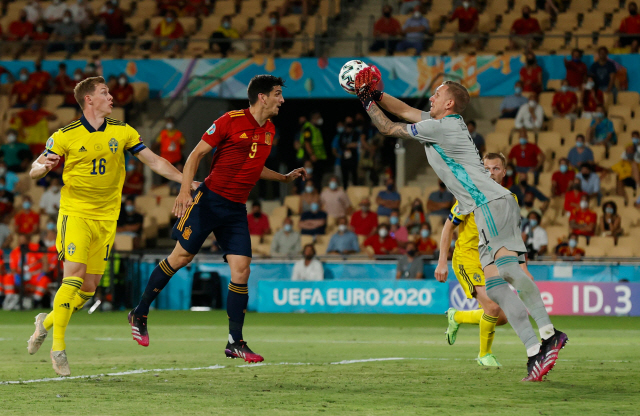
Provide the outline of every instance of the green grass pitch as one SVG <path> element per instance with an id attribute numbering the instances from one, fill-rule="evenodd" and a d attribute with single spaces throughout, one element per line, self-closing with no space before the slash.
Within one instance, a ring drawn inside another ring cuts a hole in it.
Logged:
<path id="1" fill-rule="evenodd" d="M 74 315 L 67 331 L 67 350 L 73 376 L 93 376 L 66 380 L 0 385 L 0 415 L 232 415 L 457 415 L 640 415 L 640 318 L 588 317 L 552 317 L 557 327 L 569 334 L 570 342 L 560 354 L 560 361 L 544 383 L 522 383 L 526 359 L 523 347 L 510 326 L 498 327 L 493 350 L 503 367 L 487 369 L 476 365 L 478 326 L 461 326 L 456 344 L 449 347 L 444 340 L 445 316 L 371 315 L 247 314 L 244 334 L 253 350 L 266 356 L 265 366 L 244 366 L 242 361 L 225 359 L 223 351 L 226 344 L 226 315 L 223 311 L 209 312 L 153 311 L 149 316 L 151 347 L 139 347 L 131 338 L 125 312 L 88 314 L 84 311 Z M 33 330 L 34 312 L 0 312 L 0 382 L 38 380 L 55 377 L 49 360 L 50 338 L 35 356 L 27 355 L 26 342 Z M 398 359 L 349 362 L 385 358 Z"/>

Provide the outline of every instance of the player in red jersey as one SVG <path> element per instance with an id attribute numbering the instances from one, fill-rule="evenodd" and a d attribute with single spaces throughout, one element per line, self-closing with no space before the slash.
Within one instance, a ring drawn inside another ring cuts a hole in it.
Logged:
<path id="1" fill-rule="evenodd" d="M 154 269 L 138 306 L 130 312 L 128 317 L 134 339 L 142 346 L 148 346 L 147 317 L 150 305 L 176 272 L 191 262 L 208 236 L 213 232 L 224 253 L 224 260 L 230 264 L 231 276 L 227 300 L 227 312 L 229 319 L 229 338 L 225 353 L 230 358 L 242 358 L 248 362 L 262 362 L 264 357 L 251 352 L 243 338 L 242 331 L 248 300 L 247 283 L 250 275 L 251 243 L 248 227 L 246 205 L 249 194 L 258 179 L 291 182 L 300 177 L 307 177 L 303 167 L 284 175 L 273 171 L 264 166 L 275 136 L 275 128 L 270 119 L 278 114 L 280 106 L 285 102 L 282 93 L 283 79 L 269 75 L 258 75 L 251 80 L 248 87 L 249 109 L 230 111 L 214 122 L 191 153 L 186 162 L 183 173 L 185 179 L 179 195 L 176 199 L 173 212 L 178 218 L 171 235 L 177 242 L 173 252 Z M 190 186 L 202 157 L 215 149 L 210 174 L 192 197 Z"/>

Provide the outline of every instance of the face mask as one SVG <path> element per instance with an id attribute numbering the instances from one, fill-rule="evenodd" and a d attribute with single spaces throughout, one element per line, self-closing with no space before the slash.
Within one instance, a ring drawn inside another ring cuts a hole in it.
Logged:
<path id="1" fill-rule="evenodd" d="M 317 126 L 322 126 L 324 121 L 322 118 L 321 118 L 317 120 L 316 123 Z"/>
<path id="2" fill-rule="evenodd" d="M 63 23 L 68 24 L 71 22 L 71 18 L 67 16 L 66 16 L 62 19 Z"/>
<path id="3" fill-rule="evenodd" d="M 47 230 L 55 230 L 56 228 L 56 224 L 51 222 L 49 223 L 47 223 Z"/>
<path id="4" fill-rule="evenodd" d="M 292 225 L 290 224 L 285 224 L 284 227 L 283 226 L 285 232 L 291 232 L 292 230 Z"/>
<path id="5" fill-rule="evenodd" d="M 633 9 L 629 11 L 630 15 L 635 16 L 637 14 L 637 10 L 635 9 Z"/>
<path id="6" fill-rule="evenodd" d="M 329 188 L 332 190 L 336 190 L 338 187 L 337 183 L 333 181 L 332 180 L 329 184 Z"/>
<path id="7" fill-rule="evenodd" d="M 127 80 L 124 78 L 120 78 L 118 81 L 119 85 L 124 86 L 126 84 Z"/>
<path id="8" fill-rule="evenodd" d="M 314 187 L 312 186 L 306 186 L 305 188 L 305 192 L 308 193 L 312 193 L 314 189 Z"/>
<path id="9" fill-rule="evenodd" d="M 568 90 L 568 86 L 566 85 L 562 85 L 561 87 L 561 91 L 564 93 L 566 93 Z"/>
<path id="10" fill-rule="evenodd" d="M 632 137 L 632 140 L 633 144 L 637 146 L 639 143 L 640 145 L 640 138 L 638 137 Z"/>
<path id="11" fill-rule="evenodd" d="M 468 9 L 470 5 L 470 3 L 468 2 L 463 2 L 462 4 L 465 9 Z"/>
<path id="12" fill-rule="evenodd" d="M 114 9 L 110 9 L 106 12 L 108 12 L 108 14 L 113 14 L 114 13 Z"/>
<path id="13" fill-rule="evenodd" d="M 414 211 L 422 212 L 423 210 L 422 206 L 420 205 L 416 205 L 412 207 Z"/>
<path id="14" fill-rule="evenodd" d="M 225 22 L 222 23 L 223 28 L 225 29 L 229 29 L 231 26 L 231 24 L 230 23 L 225 21 Z"/>
<path id="15" fill-rule="evenodd" d="M 452 240 L 450 246 L 452 249 L 455 248 L 456 240 Z"/>
<path id="16" fill-rule="evenodd" d="M 389 191 L 393 191 L 394 187 L 394 185 L 393 184 L 389 184 L 388 186 L 387 184 L 387 190 Z"/>
<path id="17" fill-rule="evenodd" d="M 426 229 L 422 229 L 420 232 L 421 237 L 424 238 L 428 238 L 430 234 L 430 231 Z"/>
<path id="18" fill-rule="evenodd" d="M 525 145 L 528 141 L 529 140 L 525 137 L 521 137 L 520 139 L 519 137 L 519 142 L 521 145 Z"/>
<path id="19" fill-rule="evenodd" d="M 133 213 L 135 209 L 135 206 L 133 205 L 126 205 L 125 208 L 126 212 L 129 214 Z"/>
<path id="20" fill-rule="evenodd" d="M 166 124 L 166 129 L 169 130 L 173 130 L 174 126 L 173 123 L 170 122 Z"/>
<path id="21" fill-rule="evenodd" d="M 58 193 L 60 189 L 60 187 L 58 186 L 51 186 L 50 188 L 53 193 Z"/>
<path id="22" fill-rule="evenodd" d="M 23 73 L 21 74 L 20 75 L 20 79 L 22 82 L 26 82 L 28 79 L 28 75 Z"/>
<path id="23" fill-rule="evenodd" d="M 388 234 L 388 230 L 385 228 L 381 228 L 378 232 L 378 233 L 381 238 L 385 238 Z"/>
<path id="24" fill-rule="evenodd" d="M 407 254 L 409 257 L 414 257 L 416 254 L 416 250 L 409 250 L 408 249 Z"/>
<path id="25" fill-rule="evenodd" d="M 399 218 L 396 216 L 391 216 L 389 219 L 391 225 L 397 225 L 399 222 Z"/>
<path id="26" fill-rule="evenodd" d="M 383 15 L 384 17 L 389 18 L 391 17 L 391 12 L 384 12 Z"/>
<path id="27" fill-rule="evenodd" d="M 506 169 L 506 176 L 512 176 L 513 174 L 513 170 L 508 169 L 507 171 Z"/>
<path id="28" fill-rule="evenodd" d="M 273 26 L 277 24 L 277 19 L 275 18 L 271 18 L 270 20 L 270 24 Z"/>
<path id="29" fill-rule="evenodd" d="M 317 212 L 319 208 L 319 204 L 315 202 L 311 203 L 311 211 L 313 212 Z"/>
<path id="30" fill-rule="evenodd" d="M 22 205 L 23 209 L 28 210 L 31 208 L 31 203 L 27 201 L 24 201 Z"/>
<path id="31" fill-rule="evenodd" d="M 369 206 L 367 205 L 363 205 L 362 204 L 361 209 L 364 212 L 368 212 L 369 210 Z"/>
<path id="32" fill-rule="evenodd" d="M 418 19 L 422 16 L 420 12 L 418 11 L 417 11 L 413 13 L 413 17 L 416 19 Z"/>
<path id="33" fill-rule="evenodd" d="M 522 92 L 522 88 L 520 87 L 515 87 L 514 90 L 515 95 L 520 95 Z"/>
<path id="34" fill-rule="evenodd" d="M 524 205 L 529 208 L 533 207 L 534 204 L 533 201 L 526 201 L 525 200 Z"/>
<path id="35" fill-rule="evenodd" d="M 530 13 L 523 13 L 522 15 L 524 19 L 528 19 L 530 17 Z M 529 61 L 530 60 L 526 61 L 529 62 Z"/>
<path id="36" fill-rule="evenodd" d="M 80 81 L 82 79 L 82 75 L 80 74 L 74 74 L 74 80 L 76 81 Z"/>
<path id="37" fill-rule="evenodd" d="M 336 130 L 338 134 L 339 132 L 339 134 L 344 132 L 345 130 L 345 128 L 343 127 L 337 127 L 337 129 Z"/>
<path id="38" fill-rule="evenodd" d="M 344 233 L 347 229 L 347 228 L 345 224 L 341 224 L 338 226 L 338 230 L 340 233 Z"/>
<path id="39" fill-rule="evenodd" d="M 0 176 L 4 176 L 6 172 L 6 168 L 2 167 L 0 167 Z"/>
<path id="40" fill-rule="evenodd" d="M 576 147 L 580 148 L 584 147 L 584 142 L 580 141 L 579 141 L 577 142 L 576 143 Z"/>
<path id="41" fill-rule="evenodd" d="M 582 173 L 582 177 L 586 180 L 588 180 L 591 174 L 591 172 L 586 172 L 588 173 Z"/>
<path id="42" fill-rule="evenodd" d="M 313 172 L 313 168 L 311 167 L 307 168 L 305 168 L 307 173 L 310 174 L 314 173 Z"/>
<path id="43" fill-rule="evenodd" d="M 255 217 L 253 218 L 259 219 L 261 217 L 261 213 L 259 210 L 258 212 L 254 212 L 251 214 Z"/>
<path id="44" fill-rule="evenodd" d="M 572 58 L 573 62 L 577 63 L 581 62 L 581 60 L 578 56 L 578 58 L 573 58 L 573 60 Z"/>
<path id="45" fill-rule="evenodd" d="M 574 239 L 570 239 L 568 243 L 569 247 L 572 248 L 576 248 L 577 245 L 577 241 Z"/>
<path id="46" fill-rule="evenodd" d="M 561 173 L 566 173 L 568 170 L 568 166 L 564 164 L 561 164 L 559 168 Z"/>
<path id="47" fill-rule="evenodd" d="M 526 61 L 527 65 L 534 65 L 536 61 L 534 60 L 536 59 L 527 59 Z"/>
<path id="48" fill-rule="evenodd" d="M 614 213 L 614 209 L 611 207 L 607 207 L 605 210 L 606 213 L 611 215 L 612 214 Z"/>
<path id="49" fill-rule="evenodd" d="M 589 90 L 593 89 L 594 85 L 595 86 L 594 82 L 590 81 L 586 83 L 585 88 L 585 89 Z"/>
<path id="50" fill-rule="evenodd" d="M 604 114 L 600 112 L 595 112 L 594 114 L 594 118 L 599 119 L 600 119 L 604 117 Z"/>
<path id="51" fill-rule="evenodd" d="M 126 168 L 127 173 L 128 172 L 136 170 L 135 169 L 135 165 L 131 164 L 128 164 Z"/>
<path id="52" fill-rule="evenodd" d="M 538 221 L 535 219 L 530 219 L 529 221 L 529 225 L 533 228 L 537 226 L 538 225 Z"/>
<path id="53" fill-rule="evenodd" d="M 306 260 L 312 260 L 314 256 L 314 254 L 305 254 L 305 256 L 304 256 Z"/>
<path id="54" fill-rule="evenodd" d="M 533 100 L 529 100 L 528 104 L 529 104 L 530 107 L 535 107 L 537 106 L 537 102 Z"/>
<path id="55" fill-rule="evenodd" d="M 586 201 L 581 201 L 580 203 L 580 207 L 582 210 L 586 210 L 588 207 L 588 202 Z"/>
<path id="56" fill-rule="evenodd" d="M 7 136 L 7 142 L 10 143 L 14 143 L 16 141 L 17 137 L 15 134 L 12 133 Z"/>

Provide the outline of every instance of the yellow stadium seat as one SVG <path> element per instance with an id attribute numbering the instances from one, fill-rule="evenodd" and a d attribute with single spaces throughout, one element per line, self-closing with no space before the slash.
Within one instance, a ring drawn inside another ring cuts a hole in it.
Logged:
<path id="1" fill-rule="evenodd" d="M 611 105 L 608 109 L 608 114 L 609 118 L 613 118 L 618 117 L 625 121 L 630 120 L 631 118 L 632 109 L 631 106 L 625 105 Z"/>
<path id="2" fill-rule="evenodd" d="M 196 27 L 197 22 L 195 17 L 179 17 L 178 20 L 181 24 L 183 27 L 186 36 L 189 36 L 195 33 Z"/>
<path id="3" fill-rule="evenodd" d="M 605 251 L 602 247 L 593 245 L 585 246 L 579 243 L 577 247 L 583 248 L 585 251 L 585 257 L 596 258 L 601 258 L 606 256 L 606 252 Z"/>
<path id="4" fill-rule="evenodd" d="M 559 133 L 561 137 L 565 140 L 565 143 L 572 140 L 574 136 L 572 131 L 571 124 L 571 120 L 564 118 L 553 118 L 550 124 L 550 131 L 553 131 Z"/>
<path id="5" fill-rule="evenodd" d="M 568 228 L 561 226 L 548 226 L 546 230 L 548 238 L 549 246 L 554 248 L 559 242 L 561 240 L 568 236 L 569 232 Z"/>
<path id="6" fill-rule="evenodd" d="M 147 18 L 151 16 L 157 16 L 157 11 L 156 2 L 152 0 L 145 0 L 138 2 L 136 8 L 135 15 Z M 101 4 L 101 2 L 95 2 L 93 3 Z M 155 25 L 154 28 L 155 30 Z"/>
<path id="7" fill-rule="evenodd" d="M 242 3 L 242 9 L 241 11 L 243 15 L 249 17 L 258 16 L 262 14 L 262 0 L 244 0 Z M 272 12 L 272 8 L 267 8 L 266 13 Z"/>
<path id="8" fill-rule="evenodd" d="M 564 49 L 567 42 L 566 40 L 564 31 L 557 31 L 552 31 L 546 32 L 542 44 L 537 48 L 544 51 L 556 51 Z"/>
<path id="9" fill-rule="evenodd" d="M 314 244 L 313 237 L 314 236 L 308 235 L 301 235 L 301 244 L 303 247 L 308 244 Z"/>
<path id="10" fill-rule="evenodd" d="M 577 13 L 571 11 L 566 12 L 558 14 L 555 27 L 562 30 L 570 32 L 576 28 L 578 24 Z M 577 3 L 576 1 L 572 3 Z"/>
<path id="11" fill-rule="evenodd" d="M 296 15 L 292 15 L 288 16 L 282 17 L 280 22 L 282 26 L 286 27 L 289 32 L 294 34 L 300 32 L 301 28 L 301 25 L 300 16 Z"/>
<path id="12" fill-rule="evenodd" d="M 421 188 L 417 187 L 406 186 L 401 188 L 397 191 L 401 194 L 401 207 L 400 211 L 403 212 L 407 208 L 411 206 L 416 198 L 421 198 L 422 194 Z"/>
<path id="13" fill-rule="evenodd" d="M 232 16 L 236 14 L 235 4 L 235 0 L 217 0 L 215 3 L 215 15 L 218 20 L 222 17 L 220 16 L 230 15 Z"/>
<path id="14" fill-rule="evenodd" d="M 488 152 L 505 152 L 509 145 L 509 134 L 502 132 L 494 132 L 488 133 L 485 137 L 486 146 Z"/>
<path id="15" fill-rule="evenodd" d="M 290 209 L 294 214 L 299 214 L 300 200 L 300 196 L 298 195 L 290 195 L 285 197 L 284 201 L 284 205 Z"/>
<path id="16" fill-rule="evenodd" d="M 620 91 L 617 95 L 617 105 L 625 105 L 630 107 L 634 109 L 640 105 L 640 93 L 633 91 Z"/>
<path id="17" fill-rule="evenodd" d="M 586 136 L 592 120 L 590 119 L 578 118 L 580 119 L 575 120 L 574 125 L 574 132 L 576 135 L 579 134 L 583 134 Z"/>
<path id="18" fill-rule="evenodd" d="M 505 119 L 498 119 L 496 122 L 495 127 L 495 131 L 510 134 L 510 133 L 515 127 L 515 119 L 507 118 L 503 118 Z"/>
<path id="19" fill-rule="evenodd" d="M 112 110 L 111 116 L 109 117 L 116 119 L 116 120 L 125 121 L 126 123 L 125 116 L 125 112 L 123 108 L 118 107 L 114 107 Z"/>
<path id="20" fill-rule="evenodd" d="M 478 27 L 478 31 L 482 33 L 487 33 L 493 31 L 495 28 L 495 16 L 489 10 L 485 10 L 484 12 L 480 14 L 479 18 Z M 496 10 L 493 7 L 492 10 Z"/>
<path id="21" fill-rule="evenodd" d="M 445 53 L 450 51 L 452 47 L 453 40 L 450 38 L 436 38 L 433 42 L 433 43 L 429 49 L 429 52 L 436 53 Z"/>
<path id="22" fill-rule="evenodd" d="M 610 119 L 616 132 L 620 132 L 624 131 L 625 121 L 621 118 L 614 117 L 610 117 Z"/>
<path id="23" fill-rule="evenodd" d="M 608 257 L 621 258 L 625 258 L 634 257 L 634 247 L 630 246 L 623 246 L 619 245 L 614 247 L 607 251 L 607 253 Z"/>
<path id="24" fill-rule="evenodd" d="M 149 98 L 149 84 L 145 82 L 133 82 L 130 84 L 134 90 L 134 102 L 138 103 L 142 103 L 146 102 Z"/>
<path id="25" fill-rule="evenodd" d="M 316 14 L 318 14 L 323 17 L 333 17 L 340 12 L 340 1 L 330 0 L 320 0 Z"/>
<path id="26" fill-rule="evenodd" d="M 363 198 L 370 196 L 370 188 L 366 186 L 349 186 L 346 191 L 349 198 L 353 206 L 357 206 Z"/>
<path id="27" fill-rule="evenodd" d="M 636 130 L 640 131 L 640 117 L 636 117 L 636 118 L 629 120 L 626 124 L 626 129 L 628 132 L 632 132 Z"/>
<path id="28" fill-rule="evenodd" d="M 509 38 L 500 38 L 490 37 L 485 47 L 485 52 L 504 52 L 510 45 Z"/>
<path id="29" fill-rule="evenodd" d="M 597 11 L 592 11 L 584 14 L 582 22 L 580 27 L 583 29 L 587 29 L 592 32 L 596 32 L 603 28 L 605 23 L 605 17 L 603 12 Z M 572 2 L 575 3 L 585 3 L 583 2 Z"/>
<path id="30" fill-rule="evenodd" d="M 547 81 L 547 85 L 546 88 L 550 90 L 555 90 L 559 91 L 561 87 L 561 84 L 563 80 L 559 79 L 551 79 Z"/>
<path id="31" fill-rule="evenodd" d="M 58 107 L 64 103 L 64 95 L 60 94 L 51 94 L 43 96 L 42 108 L 47 111 L 54 112 Z"/>
<path id="32" fill-rule="evenodd" d="M 133 237 L 129 235 L 125 235 L 118 233 L 116 233 L 115 239 L 114 246 L 117 247 L 117 250 L 124 251 L 129 251 L 133 250 L 133 242 L 134 238 Z"/>

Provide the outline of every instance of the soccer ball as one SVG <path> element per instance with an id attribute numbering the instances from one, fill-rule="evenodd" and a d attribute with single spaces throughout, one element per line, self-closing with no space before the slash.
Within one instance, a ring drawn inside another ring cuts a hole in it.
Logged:
<path id="1" fill-rule="evenodd" d="M 339 82 L 341 87 L 348 93 L 354 95 L 356 94 L 355 87 L 355 82 L 356 76 L 360 70 L 361 70 L 369 66 L 360 60 L 351 60 L 344 64 L 340 71 L 339 76 Z"/>

